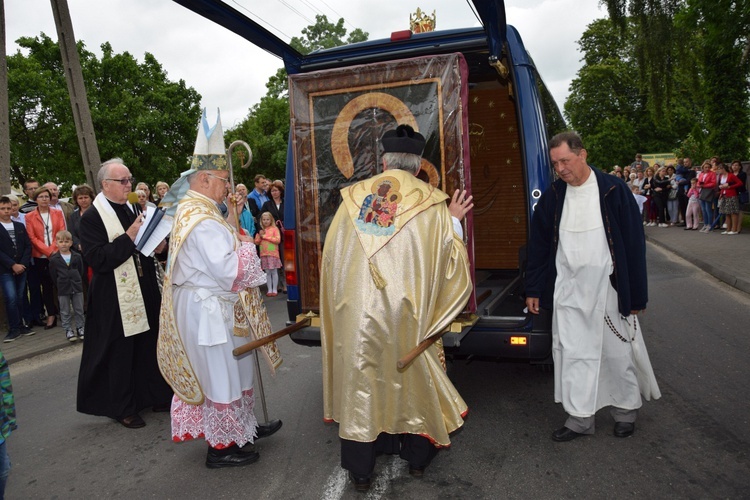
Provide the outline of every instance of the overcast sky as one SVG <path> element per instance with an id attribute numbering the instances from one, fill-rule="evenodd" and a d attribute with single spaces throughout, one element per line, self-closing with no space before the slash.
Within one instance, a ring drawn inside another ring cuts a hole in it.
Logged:
<path id="1" fill-rule="evenodd" d="M 89 50 L 101 56 L 100 44 L 109 41 L 116 53 L 128 52 L 142 62 L 145 51 L 153 54 L 173 81 L 181 79 L 201 93 L 203 106 L 208 108 L 210 121 L 217 107 L 221 108 L 223 126 L 226 130 L 241 121 L 266 92 L 265 84 L 282 64 L 280 60 L 259 49 L 247 41 L 170 0 L 68 0 L 76 39 L 84 42 Z M 348 33 L 359 27 L 369 33 L 369 39 L 386 38 L 394 31 L 409 29 L 409 17 L 418 7 L 430 13 L 436 10 L 438 30 L 480 25 L 463 0 L 223 0 L 228 4 L 264 25 L 285 42 L 293 36 L 300 36 L 303 28 L 314 23 L 315 14 L 326 14 L 333 23 L 343 16 Z M 569 85 L 581 65 L 577 42 L 589 23 L 607 15 L 597 0 L 510 0 L 505 2 L 507 22 L 517 28 L 541 75 L 561 109 L 568 94 Z M 22 36 L 37 36 L 41 31 L 57 40 L 50 0 L 4 0 L 5 6 L 7 51 L 10 55 L 18 50 L 15 40 Z"/>

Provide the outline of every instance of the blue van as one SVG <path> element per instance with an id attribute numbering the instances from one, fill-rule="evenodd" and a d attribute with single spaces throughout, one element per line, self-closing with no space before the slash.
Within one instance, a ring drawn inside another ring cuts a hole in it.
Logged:
<path id="1" fill-rule="evenodd" d="M 410 123 L 428 139 L 420 177 L 451 194 L 454 189 L 466 189 L 474 195 L 475 207 L 464 220 L 464 232 L 472 267 L 474 292 L 464 312 L 453 323 L 443 339 L 447 354 L 546 363 L 551 359 L 551 317 L 527 314 L 523 287 L 526 247 L 533 208 L 554 177 L 547 151 L 547 139 L 565 126 L 562 116 L 543 83 L 515 28 L 506 25 L 503 0 L 472 0 L 483 27 L 414 33 L 408 30 L 393 33 L 391 37 L 302 54 L 220 0 L 174 0 L 201 15 L 216 22 L 281 58 L 289 75 L 291 125 L 286 174 L 284 251 L 288 301 L 289 324 L 309 324 L 290 335 L 298 344 L 319 345 L 318 306 L 320 256 L 328 227 L 340 202 L 340 188 L 379 173 L 381 134 L 400 123 Z"/>

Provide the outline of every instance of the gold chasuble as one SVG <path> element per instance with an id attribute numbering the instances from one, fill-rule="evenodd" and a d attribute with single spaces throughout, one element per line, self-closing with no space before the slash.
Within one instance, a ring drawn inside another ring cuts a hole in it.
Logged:
<path id="1" fill-rule="evenodd" d="M 176 325 L 172 300 L 172 272 L 174 263 L 184 241 L 197 224 L 206 219 L 212 219 L 226 227 L 227 231 L 234 233 L 233 228 L 225 222 L 214 201 L 194 191 L 187 191 L 187 195 L 179 201 L 170 238 L 169 253 L 163 289 L 157 356 L 160 370 L 164 378 L 178 397 L 186 403 L 195 405 L 202 404 L 204 400 L 203 391 L 188 358 Z M 266 309 L 257 287 L 240 291 L 234 306 L 234 317 L 233 332 L 234 336 L 250 336 L 254 339 L 260 339 L 273 333 Z M 275 342 L 271 342 L 261 348 L 272 372 L 281 364 L 282 360 Z M 235 249 L 239 248 L 240 242 L 237 238 Z M 225 328 L 222 324 L 216 328 Z"/>
<path id="2" fill-rule="evenodd" d="M 324 419 L 340 423 L 340 438 L 362 442 L 373 442 L 382 431 L 393 434 L 407 433 L 423 435 L 439 446 L 450 445 L 449 433 L 460 428 L 468 407 L 450 381 L 441 363 L 442 348 L 440 342 L 435 343 L 403 370 L 397 369 L 397 361 L 426 338 L 443 331 L 464 308 L 472 291 L 467 253 L 463 242 L 454 231 L 445 193 L 402 170 L 388 170 L 381 174 L 341 190 L 342 202 L 327 233 L 321 264 L 320 306 L 324 388 Z"/>

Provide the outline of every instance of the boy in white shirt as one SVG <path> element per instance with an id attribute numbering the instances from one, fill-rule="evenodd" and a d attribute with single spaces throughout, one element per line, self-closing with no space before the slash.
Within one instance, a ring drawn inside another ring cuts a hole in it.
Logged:
<path id="1" fill-rule="evenodd" d="M 631 190 L 638 206 L 640 212 L 642 215 L 644 203 L 647 201 L 646 197 L 640 194 L 640 187 L 634 184 L 631 186 Z M 645 221 L 644 224 L 645 226 Z"/>

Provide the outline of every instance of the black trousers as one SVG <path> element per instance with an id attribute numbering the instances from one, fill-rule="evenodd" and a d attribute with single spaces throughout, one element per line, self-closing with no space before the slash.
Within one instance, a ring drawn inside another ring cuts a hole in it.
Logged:
<path id="1" fill-rule="evenodd" d="M 41 291 L 43 304 L 46 311 L 47 316 L 55 316 L 58 312 L 55 302 L 55 286 L 49 270 L 49 259 L 35 258 L 33 266 L 36 268 L 41 286 Z"/>
<path id="2" fill-rule="evenodd" d="M 398 454 L 403 459 L 409 462 L 410 467 L 423 468 L 428 466 L 439 450 L 425 437 L 414 434 L 393 434 L 381 433 L 374 442 L 360 442 L 341 439 L 341 466 L 355 475 L 370 477 L 374 469 L 376 456 L 380 454 Z"/>

